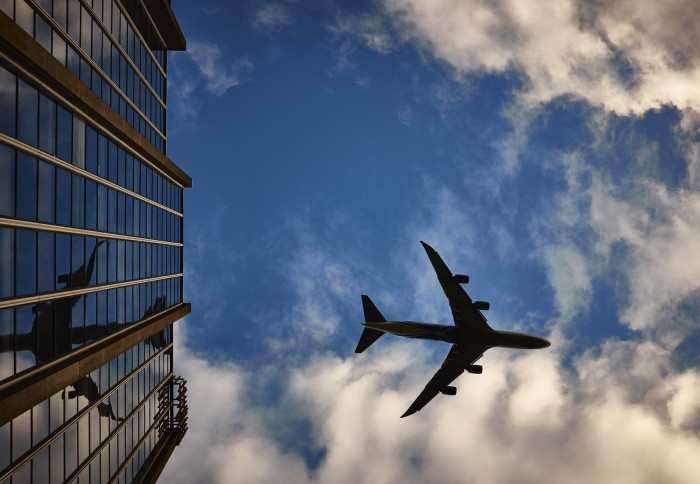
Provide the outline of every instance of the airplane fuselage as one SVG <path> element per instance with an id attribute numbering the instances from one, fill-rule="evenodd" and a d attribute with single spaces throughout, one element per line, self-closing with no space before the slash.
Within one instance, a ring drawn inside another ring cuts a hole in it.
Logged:
<path id="1" fill-rule="evenodd" d="M 411 338 L 443 341 L 454 344 L 476 345 L 488 347 L 503 347 L 521 349 L 536 349 L 548 347 L 550 343 L 545 339 L 522 333 L 494 330 L 476 330 L 458 327 L 453 325 L 445 325 L 407 321 L 387 321 L 383 322 L 363 322 L 363 326 L 399 336 Z"/>

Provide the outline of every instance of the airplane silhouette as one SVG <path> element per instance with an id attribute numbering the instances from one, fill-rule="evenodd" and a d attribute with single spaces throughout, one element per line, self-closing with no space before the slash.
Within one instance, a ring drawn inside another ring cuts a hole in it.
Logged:
<path id="1" fill-rule="evenodd" d="M 413 403 L 401 417 L 406 417 L 419 411 L 439 393 L 456 396 L 457 388 L 449 385 L 465 371 L 476 374 L 482 374 L 482 366 L 473 364 L 490 348 L 499 347 L 527 349 L 547 348 L 551 344 L 545 339 L 521 333 L 494 330 L 488 324 L 481 311 L 489 310 L 489 303 L 482 301 L 472 301 L 461 285 L 468 283 L 469 277 L 465 275 L 453 274 L 436 251 L 426 243 L 421 242 L 432 264 L 450 305 L 455 325 L 445 325 L 407 321 L 387 321 L 366 294 L 361 296 L 365 318 L 364 329 L 355 351 L 360 354 L 387 332 L 402 337 L 443 341 L 453 344 L 442 365 Z"/>

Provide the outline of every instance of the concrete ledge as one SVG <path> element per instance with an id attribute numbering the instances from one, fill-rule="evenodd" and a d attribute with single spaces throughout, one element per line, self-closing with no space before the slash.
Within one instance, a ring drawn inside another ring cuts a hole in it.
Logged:
<path id="1" fill-rule="evenodd" d="M 191 303 L 181 303 L 163 312 L 141 321 L 115 334 L 88 344 L 47 364 L 32 368 L 15 376 L 0 384 L 0 426 L 53 395 L 135 345 L 182 318 L 191 312 Z"/>

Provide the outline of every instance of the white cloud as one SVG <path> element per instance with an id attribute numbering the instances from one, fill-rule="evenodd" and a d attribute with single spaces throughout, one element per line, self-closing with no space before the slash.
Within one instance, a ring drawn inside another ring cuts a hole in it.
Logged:
<path id="1" fill-rule="evenodd" d="M 279 3 L 265 3 L 256 10 L 253 20 L 253 27 L 257 30 L 264 32 L 272 32 L 293 25 L 296 21 L 289 8 Z"/>
<path id="2" fill-rule="evenodd" d="M 245 81 L 247 77 L 253 69 L 253 62 L 246 58 L 239 58 L 231 60 L 224 57 L 221 47 L 216 44 L 207 41 L 195 40 L 189 42 L 187 52 L 196 66 L 205 83 L 205 88 L 213 94 L 219 96 L 223 95 L 231 88 Z"/>
<path id="3" fill-rule="evenodd" d="M 461 72 L 487 72 L 498 73 L 515 70 L 524 73 L 526 85 L 520 100 L 530 103 L 546 102 L 564 94 L 572 94 L 621 114 L 640 113 L 668 103 L 681 108 L 700 109 L 700 97 L 696 88 L 700 79 L 700 53 L 697 29 L 700 12 L 690 0 L 677 0 L 670 2 L 634 1 L 584 3 L 573 0 L 550 2 L 507 0 L 492 2 L 480 0 L 440 0 L 429 2 L 418 0 L 384 0 L 384 5 L 404 37 L 420 42 L 438 58 L 446 61 Z"/>

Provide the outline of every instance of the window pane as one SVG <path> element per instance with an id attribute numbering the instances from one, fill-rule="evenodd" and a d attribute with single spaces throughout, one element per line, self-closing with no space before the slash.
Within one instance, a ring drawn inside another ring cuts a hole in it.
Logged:
<path id="1" fill-rule="evenodd" d="M 14 295 L 14 262 L 15 258 L 14 243 L 14 229 L 2 227 L 0 227 L 0 297 L 10 297 Z"/>
<path id="2" fill-rule="evenodd" d="M 39 232 L 38 237 L 38 292 L 46 292 L 53 291 L 55 286 L 54 282 L 55 278 L 55 262 L 54 258 L 55 250 L 54 243 L 55 235 L 50 232 Z"/>
<path id="3" fill-rule="evenodd" d="M 15 136 L 16 118 L 16 94 L 17 90 L 16 83 L 16 76 L 0 66 L 0 110 L 3 114 L 0 118 L 0 131 L 13 137 Z"/>
<path id="4" fill-rule="evenodd" d="M 18 85 L 18 138 L 22 141 L 32 146 L 37 147 L 38 121 L 38 91 L 20 78 Z"/>
<path id="5" fill-rule="evenodd" d="M 35 221 L 37 217 L 37 160 L 27 154 L 20 152 L 17 157 L 17 186 L 21 188 L 17 193 L 17 217 Z"/>
<path id="6" fill-rule="evenodd" d="M 36 232 L 32 230 L 26 230 L 18 229 L 16 232 L 16 262 L 17 266 L 23 269 L 16 272 L 16 295 L 23 295 L 34 294 L 36 291 L 36 269 L 37 265 L 36 256 Z"/>
<path id="7" fill-rule="evenodd" d="M 97 133 L 96 130 L 88 126 L 86 130 L 86 169 L 91 173 L 96 174 L 98 173 L 97 169 L 98 149 Z"/>
<path id="8" fill-rule="evenodd" d="M 85 168 L 85 142 L 86 144 L 85 135 L 85 122 L 80 118 L 74 115 L 73 120 L 73 151 L 72 162 L 76 167 Z"/>
<path id="9" fill-rule="evenodd" d="M 72 216 L 71 225 L 74 227 L 85 227 L 85 179 L 81 176 L 73 173 L 72 178 Z"/>
<path id="10" fill-rule="evenodd" d="M 73 126 L 72 113 L 60 106 L 57 107 L 57 157 L 63 160 L 70 162 L 72 153 L 72 136 Z"/>
<path id="11" fill-rule="evenodd" d="M 70 265 L 71 237 L 67 234 L 56 234 L 56 291 L 65 287 L 69 287 L 70 277 Z"/>
<path id="12" fill-rule="evenodd" d="M 71 223 L 71 201 L 72 197 L 71 182 L 72 178 L 71 173 L 65 170 L 58 168 L 57 173 L 56 200 L 56 223 L 69 226 Z"/>
<path id="13" fill-rule="evenodd" d="M 4 216 L 15 217 L 15 151 L 4 145 L 0 145 L 0 216 Z"/>
<path id="14" fill-rule="evenodd" d="M 44 151 L 53 155 L 56 149 L 56 103 L 52 100 L 43 95 L 40 95 L 40 110 L 39 133 L 39 148 Z"/>
<path id="15" fill-rule="evenodd" d="M 72 242 L 71 245 L 71 269 L 70 288 L 79 288 L 86 285 L 86 274 L 84 264 L 84 255 L 85 245 L 84 236 L 71 235 Z"/>
<path id="16" fill-rule="evenodd" d="M 91 180 L 86 180 L 86 202 L 85 212 L 86 214 L 85 227 L 94 230 L 97 228 L 97 183 Z"/>
<path id="17" fill-rule="evenodd" d="M 38 165 L 38 185 L 39 195 L 38 217 L 39 221 L 53 223 L 55 219 L 55 178 L 56 166 L 39 160 Z"/>

